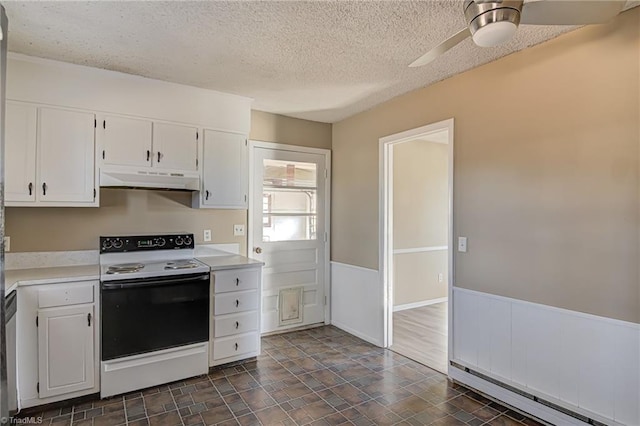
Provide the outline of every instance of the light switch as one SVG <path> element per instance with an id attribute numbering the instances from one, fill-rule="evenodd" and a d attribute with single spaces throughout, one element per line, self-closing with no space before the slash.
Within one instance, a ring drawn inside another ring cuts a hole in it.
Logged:
<path id="1" fill-rule="evenodd" d="M 459 237 L 458 240 L 458 251 L 461 252 L 467 252 L 467 237 Z"/>

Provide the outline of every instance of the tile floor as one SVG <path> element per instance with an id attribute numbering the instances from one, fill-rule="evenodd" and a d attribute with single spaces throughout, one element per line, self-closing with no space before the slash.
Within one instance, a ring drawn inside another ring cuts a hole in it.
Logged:
<path id="1" fill-rule="evenodd" d="M 46 419 L 43 424 L 92 426 L 113 425 L 295 425 L 484 425 L 538 425 L 540 424 L 448 381 L 445 376 L 393 352 L 375 347 L 332 326 L 263 338 L 263 353 L 257 360 L 214 371 L 207 375 L 104 400 L 99 400 L 40 413 L 31 411 L 26 416 L 41 416 Z"/>

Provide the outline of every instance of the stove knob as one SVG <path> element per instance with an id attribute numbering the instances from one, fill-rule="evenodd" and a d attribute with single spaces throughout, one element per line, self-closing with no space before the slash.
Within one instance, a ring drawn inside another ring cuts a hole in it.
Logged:
<path id="1" fill-rule="evenodd" d="M 175 243 L 178 247 L 179 246 L 183 245 L 184 242 L 182 237 L 179 236 L 175 238 Z"/>
<path id="2" fill-rule="evenodd" d="M 187 236 L 185 236 L 184 239 L 184 244 L 189 246 L 190 245 L 192 244 L 192 240 L 191 237 Z"/>
<path id="3" fill-rule="evenodd" d="M 166 242 L 164 238 L 158 238 L 156 241 L 156 243 L 159 247 L 163 247 L 166 243 Z"/>
<path id="4" fill-rule="evenodd" d="M 120 239 L 116 239 L 113 243 L 113 247 L 117 249 L 122 248 L 123 244 L 123 241 Z"/>
<path id="5" fill-rule="evenodd" d="M 103 241 L 103 249 L 110 249 L 112 246 L 112 242 L 108 239 L 107 239 Z"/>

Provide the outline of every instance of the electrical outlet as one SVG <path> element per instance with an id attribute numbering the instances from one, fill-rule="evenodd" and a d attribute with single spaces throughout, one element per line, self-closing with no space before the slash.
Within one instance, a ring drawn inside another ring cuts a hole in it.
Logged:
<path id="1" fill-rule="evenodd" d="M 5 236 L 4 239 L 4 250 L 5 252 L 9 252 L 10 250 L 10 238 L 9 236 Z"/>
<path id="2" fill-rule="evenodd" d="M 244 225 L 240 224 L 236 224 L 235 226 L 234 224 L 234 236 L 241 236 L 245 235 Z"/>
<path id="3" fill-rule="evenodd" d="M 213 239 L 212 238 L 211 230 L 204 230 L 203 239 L 205 242 L 209 242 Z"/>
<path id="4" fill-rule="evenodd" d="M 458 240 L 458 252 L 467 252 L 467 237 L 459 237 Z"/>
<path id="5" fill-rule="evenodd" d="M 444 281 L 444 275 L 443 273 L 439 273 L 438 276 L 438 282 L 441 283 Z"/>

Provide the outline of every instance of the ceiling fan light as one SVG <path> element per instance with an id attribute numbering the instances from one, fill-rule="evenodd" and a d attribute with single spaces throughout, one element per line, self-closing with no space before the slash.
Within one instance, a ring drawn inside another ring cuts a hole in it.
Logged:
<path id="1" fill-rule="evenodd" d="M 501 21 L 497 22 L 492 22 L 481 27 L 476 30 L 472 37 L 475 44 L 481 47 L 493 47 L 506 42 L 512 38 L 517 30 L 517 26 L 515 23 L 508 21 Z"/>

